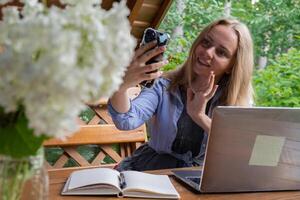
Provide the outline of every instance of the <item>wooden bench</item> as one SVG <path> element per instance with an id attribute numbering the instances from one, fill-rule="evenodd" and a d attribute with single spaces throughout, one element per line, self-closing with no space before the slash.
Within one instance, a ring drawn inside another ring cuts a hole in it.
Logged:
<path id="1" fill-rule="evenodd" d="M 71 159 L 79 166 L 85 167 L 90 166 L 94 166 L 113 167 L 123 159 L 126 157 L 131 155 L 134 150 L 147 140 L 146 127 L 143 125 L 135 130 L 125 131 L 118 130 L 113 123 L 111 118 L 108 113 L 107 106 L 107 99 L 102 99 L 95 105 L 88 105 L 95 113 L 94 117 L 87 123 L 78 118 L 78 122 L 81 126 L 80 130 L 66 140 L 64 141 L 56 139 L 51 139 L 44 142 L 44 148 L 60 148 L 63 152 L 55 162 L 51 164 L 47 161 L 47 168 L 52 169 L 61 168 L 65 166 L 67 162 Z M 84 145 L 91 145 L 99 149 L 99 151 L 90 162 L 78 152 L 78 147 Z M 132 88 L 130 91 L 131 98 L 135 98 L 139 94 L 140 88 Z M 107 163 L 103 160 L 108 158 L 114 163 Z"/>

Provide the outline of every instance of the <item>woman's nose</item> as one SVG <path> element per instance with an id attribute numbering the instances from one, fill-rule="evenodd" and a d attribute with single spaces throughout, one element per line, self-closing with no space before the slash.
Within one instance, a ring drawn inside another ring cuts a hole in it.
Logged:
<path id="1" fill-rule="evenodd" d="M 215 48 L 213 47 L 209 47 L 211 48 L 207 48 L 206 51 L 206 55 L 208 59 L 212 59 L 215 52 Z"/>

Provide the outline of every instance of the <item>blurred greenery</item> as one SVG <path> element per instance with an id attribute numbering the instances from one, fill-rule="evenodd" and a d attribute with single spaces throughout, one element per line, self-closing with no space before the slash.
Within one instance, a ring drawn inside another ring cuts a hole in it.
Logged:
<path id="1" fill-rule="evenodd" d="M 259 58 L 263 56 L 267 58 L 267 64 L 264 70 L 255 69 L 253 81 L 256 92 L 256 105 L 273 106 L 299 106 L 299 82 L 297 82 L 299 75 L 299 56 L 296 52 L 300 50 L 300 0 L 260 0 L 254 4 L 249 0 L 231 0 L 231 16 L 237 18 L 248 26 L 252 34 L 255 48 L 255 62 L 257 66 Z M 208 23 L 224 15 L 224 4 L 228 1 L 224 0 L 217 1 L 215 0 L 175 0 L 159 28 L 160 30 L 171 34 L 171 39 L 167 49 L 166 56 L 169 60 L 169 64 L 164 67 L 164 71 L 172 70 L 181 65 L 186 59 L 191 45 L 195 38 Z M 183 25 L 183 36 L 179 37 L 172 37 L 173 30 L 179 25 Z M 185 7 L 184 14 L 177 15 L 178 10 L 176 6 L 178 2 L 184 3 Z"/>
<path id="2" fill-rule="evenodd" d="M 81 112 L 79 116 L 81 120 L 85 122 L 86 123 L 87 123 L 95 116 L 95 112 L 89 107 L 86 108 L 86 109 Z"/>
<path id="3" fill-rule="evenodd" d="M 270 62 L 266 69 L 262 70 L 257 70 L 254 76 L 254 81 L 256 96 L 256 106 L 271 106 L 294 107 L 300 107 L 300 51 L 294 48 L 285 53 L 284 53 L 275 59 Z"/>

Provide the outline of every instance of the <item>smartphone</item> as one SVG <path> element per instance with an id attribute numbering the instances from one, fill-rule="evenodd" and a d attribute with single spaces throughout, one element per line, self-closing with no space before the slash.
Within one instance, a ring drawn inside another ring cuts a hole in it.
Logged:
<path id="1" fill-rule="evenodd" d="M 158 31 L 152 28 L 149 28 L 145 29 L 140 46 L 144 45 L 155 40 L 157 41 L 157 46 L 163 46 L 167 45 L 170 39 L 170 38 L 169 34 Z M 163 59 L 163 53 L 160 54 L 152 58 L 144 64 L 150 64 L 162 61 Z M 149 80 L 139 83 L 144 87 L 150 87 L 153 85 L 154 81 L 155 80 Z M 155 71 L 147 72 L 150 73 L 157 72 L 157 70 L 153 70 Z"/>

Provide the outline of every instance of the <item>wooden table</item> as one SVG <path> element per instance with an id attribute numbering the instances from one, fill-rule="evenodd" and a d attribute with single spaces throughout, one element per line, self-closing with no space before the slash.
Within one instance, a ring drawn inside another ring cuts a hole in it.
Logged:
<path id="1" fill-rule="evenodd" d="M 180 194 L 182 200 L 195 200 L 197 199 L 202 200 L 262 200 L 300 200 L 300 191 L 276 192 L 268 192 L 246 193 L 220 194 L 197 194 L 187 186 L 178 181 L 172 176 L 172 172 L 169 170 L 158 170 L 156 171 L 149 171 L 150 173 L 159 174 L 165 174 L 170 175 L 169 177 L 177 190 Z M 110 200 L 115 199 L 113 200 L 128 199 L 134 200 L 138 198 L 122 198 L 103 196 L 61 196 L 60 193 L 63 186 L 70 173 L 74 171 L 79 169 L 77 168 L 64 168 L 66 169 L 49 170 L 50 187 L 49 196 L 49 200 L 80 200 L 78 199 L 85 200 L 93 200 L 106 199 Z M 197 170 L 200 168 L 193 168 L 193 170 Z"/>

